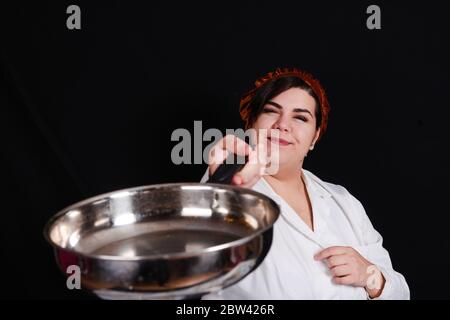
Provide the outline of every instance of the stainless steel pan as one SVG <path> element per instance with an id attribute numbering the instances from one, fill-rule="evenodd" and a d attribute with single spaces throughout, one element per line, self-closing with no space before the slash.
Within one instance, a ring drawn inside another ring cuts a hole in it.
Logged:
<path id="1" fill-rule="evenodd" d="M 273 200 L 255 191 L 222 184 L 175 183 L 146 186 L 121 190 L 101 195 L 79 202 L 57 213 L 46 225 L 44 234 L 49 243 L 53 246 L 57 263 L 62 272 L 67 275 L 68 266 L 74 265 L 80 267 L 82 288 L 92 291 L 100 297 L 108 299 L 175 299 L 197 297 L 221 289 L 239 281 L 259 265 L 270 248 L 272 239 L 272 227 L 279 215 L 279 207 Z"/>

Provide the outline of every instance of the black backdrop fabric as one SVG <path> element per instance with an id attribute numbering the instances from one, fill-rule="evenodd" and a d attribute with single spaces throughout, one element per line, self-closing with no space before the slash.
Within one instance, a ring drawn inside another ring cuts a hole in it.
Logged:
<path id="1" fill-rule="evenodd" d="M 57 270 L 50 246 L 45 242 L 42 232 L 45 222 L 60 209 L 82 199 L 121 188 L 165 182 L 198 181 L 206 168 L 205 164 L 176 165 L 171 162 L 172 131 L 183 127 L 193 132 L 194 120 L 202 121 L 203 128 L 242 128 L 238 112 L 239 96 L 251 87 L 256 78 L 277 67 L 290 66 L 305 69 L 315 74 L 326 88 L 332 108 L 328 132 L 305 161 L 305 167 L 324 180 L 344 186 L 362 202 L 375 227 L 383 236 L 395 268 L 405 275 L 414 299 L 448 299 L 450 283 L 448 194 L 449 164 L 447 127 L 449 94 L 448 27 L 443 2 L 371 1 L 296 1 L 204 2 L 182 1 L 175 3 L 160 1 L 16 1 L 1 8 L 1 100 L 0 119 L 2 207 L 1 226 L 1 298 L 90 299 L 87 293 L 66 289 L 64 277 Z M 81 30 L 68 30 L 66 9 L 71 3 L 81 7 Z M 368 30 L 366 9 L 372 3 L 381 7 L 381 30 Z"/>

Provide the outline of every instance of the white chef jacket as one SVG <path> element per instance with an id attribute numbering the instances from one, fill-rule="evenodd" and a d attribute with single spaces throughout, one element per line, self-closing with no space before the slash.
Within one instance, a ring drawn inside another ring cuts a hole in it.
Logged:
<path id="1" fill-rule="evenodd" d="M 280 206 L 281 213 L 274 225 L 273 242 L 268 254 L 259 267 L 239 282 L 217 293 L 212 293 L 203 297 L 203 299 L 253 299 L 257 300 L 268 299 L 369 299 L 364 288 L 345 285 L 334 284 L 329 270 L 324 261 L 315 261 L 313 255 L 330 246 L 350 246 L 357 250 L 361 255 L 380 269 L 386 280 L 381 296 L 376 299 L 409 299 L 410 295 L 408 286 L 403 276 L 393 269 L 388 252 L 382 245 L 383 238 L 373 227 L 361 203 L 342 186 L 323 181 L 307 170 L 301 169 L 312 207 L 314 226 L 313 232 L 286 201 L 276 193 L 263 177 L 251 188 L 270 197 Z M 209 176 L 207 171 L 200 182 L 205 182 Z"/>

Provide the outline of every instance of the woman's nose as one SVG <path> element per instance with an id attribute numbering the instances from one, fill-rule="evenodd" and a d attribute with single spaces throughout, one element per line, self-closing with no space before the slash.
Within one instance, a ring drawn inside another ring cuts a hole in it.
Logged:
<path id="1" fill-rule="evenodd" d="M 273 127 L 276 129 L 279 129 L 280 131 L 284 131 L 288 132 L 290 129 L 289 123 L 288 123 L 287 119 L 284 118 L 286 117 L 280 116 L 276 122 L 275 122 Z"/>

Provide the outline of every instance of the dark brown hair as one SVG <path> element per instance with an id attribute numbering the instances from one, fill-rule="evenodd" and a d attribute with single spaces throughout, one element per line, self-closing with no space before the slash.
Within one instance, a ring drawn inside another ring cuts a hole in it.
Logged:
<path id="1" fill-rule="evenodd" d="M 315 102 L 316 130 L 321 126 L 322 118 L 320 110 L 320 104 L 318 98 L 310 86 L 308 86 L 302 79 L 292 76 L 290 77 L 282 77 L 268 82 L 256 91 L 254 96 L 248 105 L 249 114 L 248 115 L 248 119 L 246 125 L 246 129 L 250 128 L 258 118 L 267 102 L 283 92 L 291 88 L 299 88 L 305 90 L 310 96 L 314 98 Z"/>

